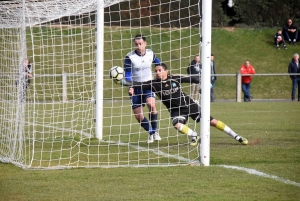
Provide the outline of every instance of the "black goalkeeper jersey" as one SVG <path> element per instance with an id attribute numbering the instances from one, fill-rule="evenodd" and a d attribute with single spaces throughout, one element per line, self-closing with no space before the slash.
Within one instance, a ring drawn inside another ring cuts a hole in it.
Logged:
<path id="1" fill-rule="evenodd" d="M 182 108 L 180 107 L 188 108 L 190 104 L 195 103 L 190 97 L 183 92 L 181 85 L 181 83 L 199 83 L 199 77 L 195 76 L 170 75 L 169 74 L 166 80 L 155 79 L 144 82 L 134 82 L 133 88 L 137 88 L 141 87 L 143 90 L 148 89 L 149 89 L 156 93 L 156 94 L 167 108 L 168 108 L 169 112 L 172 108 Z"/>

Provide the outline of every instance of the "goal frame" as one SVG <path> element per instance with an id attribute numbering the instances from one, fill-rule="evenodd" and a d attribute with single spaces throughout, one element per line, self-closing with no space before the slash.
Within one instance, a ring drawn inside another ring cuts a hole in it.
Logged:
<path id="1" fill-rule="evenodd" d="M 93 96 L 93 98 L 90 102 L 94 102 L 94 119 L 95 123 L 93 128 L 94 138 L 95 136 L 98 141 L 98 146 L 105 141 L 107 143 L 115 143 L 116 146 L 124 146 L 122 145 L 129 146 L 125 144 L 120 145 L 118 141 L 107 140 L 107 135 L 105 135 L 105 139 L 103 139 L 103 130 L 105 126 L 103 123 L 104 118 L 104 111 L 105 107 L 103 103 L 104 97 L 104 91 L 106 86 L 104 84 L 105 75 L 104 73 L 107 67 L 108 66 L 104 66 L 104 62 L 106 61 L 107 62 L 104 57 L 104 51 L 105 53 L 104 45 L 106 41 L 104 39 L 104 32 L 105 34 L 104 25 L 105 25 L 104 20 L 104 14 L 105 14 L 104 10 L 103 3 L 106 2 L 105 0 L 98 0 L 97 9 L 92 11 L 96 11 L 96 20 L 92 22 L 96 22 L 96 27 L 93 38 L 95 38 L 95 43 L 92 44 L 95 45 L 95 50 L 91 50 L 90 53 L 93 52 L 95 56 L 92 57 L 95 58 L 95 83 L 95 95 L 95 100 Z M 20 107 L 19 105 L 16 118 L 15 133 L 13 142 L 15 143 L 9 158 L 6 160 L 15 164 L 19 163 L 19 161 L 14 161 L 15 158 L 22 157 L 22 151 L 23 147 L 21 146 L 29 146 L 25 142 L 27 136 L 23 136 L 28 134 L 23 133 L 21 132 L 26 132 L 26 128 L 25 130 L 20 127 L 24 127 L 24 125 L 18 123 L 21 122 L 25 123 L 27 127 L 31 126 L 33 125 L 28 124 L 28 126 L 24 119 L 25 118 L 24 113 L 26 109 L 26 102 L 23 102 L 21 98 L 23 93 L 22 89 L 18 89 L 19 96 L 19 101 Z M 27 52 L 29 56 L 30 54 L 27 49 L 26 44 L 26 37 L 29 37 L 26 34 L 28 23 L 29 23 L 27 18 L 26 17 L 28 14 L 26 10 L 27 9 L 25 3 L 27 2 L 26 0 L 22 0 L 23 7 L 22 8 L 22 18 L 17 28 L 20 29 L 23 34 L 23 35 L 18 36 L 20 37 L 19 50 L 22 54 L 19 55 L 19 59 L 18 59 L 19 64 L 18 66 L 20 75 L 24 70 L 23 67 L 23 62 L 24 58 L 27 58 Z M 70 100 L 68 100 L 67 84 L 69 81 L 69 78 L 66 77 L 70 75 L 73 77 L 76 77 L 80 75 L 84 75 L 81 77 L 85 77 L 84 73 L 80 73 L 77 75 L 72 75 L 72 73 L 69 73 L 64 71 L 65 67 L 62 66 L 62 74 L 39 74 L 35 74 L 37 78 L 44 77 L 48 76 L 55 77 L 53 80 L 57 79 L 55 78 L 61 76 L 62 80 L 62 92 L 60 95 L 61 103 L 64 104 L 68 104 Z M 180 37 L 179 47 L 183 47 L 188 49 L 189 48 L 193 47 L 193 52 L 195 52 L 196 48 L 198 53 L 200 50 L 200 46 L 197 42 L 196 46 L 195 43 L 181 45 L 181 41 L 182 39 Z M 30 34 L 34 33 L 31 29 L 33 27 L 37 27 L 38 29 L 42 29 L 44 25 L 40 25 L 46 22 L 44 18 L 42 21 L 41 19 L 41 24 L 37 24 L 36 22 L 32 23 L 35 25 L 30 24 Z M 194 34 L 193 32 L 192 34 L 190 30 L 185 34 L 189 37 L 190 43 L 193 36 L 195 40 L 195 37 L 199 36 L 200 32 L 198 33 L 197 34 L 197 30 L 193 29 Z M 181 52 L 181 48 L 179 48 L 177 52 L 180 52 L 179 56 L 178 63 L 181 63 L 181 56 L 184 56 L 186 60 L 187 58 L 187 54 L 182 54 Z M 84 134 L 84 130 L 81 132 L 77 132 L 78 130 L 73 131 L 76 132 L 80 134 L 81 135 L 85 135 L 85 139 L 92 138 L 93 136 Z M 79 139 L 70 140 L 72 145 L 74 140 L 76 144 L 76 146 L 81 143 L 83 139 Z M 34 150 L 28 149 L 30 153 L 24 153 L 26 154 L 33 155 L 35 154 L 34 145 L 30 145 L 33 149 Z M 210 41 L 210 39 L 206 37 L 204 32 L 202 32 L 203 38 L 202 44 L 208 40 Z M 27 164 L 27 160 L 25 165 L 20 164 L 21 167 L 26 168 L 28 168 L 24 166 L 28 166 L 30 168 L 32 160 L 28 163 Z M 169 30 L 171 36 L 173 31 L 174 31 L 176 36 L 177 29 L 173 29 L 167 26 Z M 197 1 L 195 4 L 190 4 L 187 6 L 192 6 L 196 7 L 196 6 L 200 7 L 200 2 L 199 0 L 197 5 Z M 178 39 L 173 36 L 171 37 L 173 37 L 169 42 L 171 48 L 171 41 L 177 41 Z M 199 155 L 197 155 L 197 160 L 203 165 L 205 165 L 205 162 L 201 161 L 199 157 Z M 205 65 L 205 60 L 208 62 L 209 58 L 205 55 L 200 54 L 203 58 L 203 55 L 206 59 L 203 59 Z M 186 27 L 181 27 L 181 24 L 179 29 L 179 33 L 180 35 L 182 30 L 186 29 Z M 123 2 L 123 0 L 119 0 L 119 1 L 106 1 L 112 3 L 110 5 L 114 3 L 115 2 L 119 2 L 117 3 Z M 56 113 L 50 114 L 56 117 L 61 112 L 59 111 Z M 65 29 L 61 26 L 57 28 L 59 29 L 60 27 L 60 32 Z M 202 87 L 206 85 L 203 83 L 207 81 L 203 80 L 202 80 Z M 191 50 L 188 50 L 190 56 L 193 54 Z M 35 125 L 35 120 L 36 116 L 32 116 Z M 52 84 L 48 86 L 50 87 L 54 87 L 56 85 Z M 193 25 L 198 25 L 197 21 L 195 22 L 195 20 Z M 193 15 L 197 17 L 196 21 L 199 17 L 194 13 Z M 148 166 L 156 166 L 154 165 L 149 163 Z M 53 26 L 53 30 L 55 30 L 57 26 Z M 168 50 L 166 51 L 171 57 L 171 51 L 169 54 Z M 66 132 L 67 133 L 72 131 L 67 129 Z M 56 19 L 51 18 L 50 24 L 52 23 L 51 21 Z M 57 127 L 59 131 L 60 131 L 64 130 Z M 61 59 L 68 59 L 68 57 L 64 57 Z M 26 81 L 20 78 L 19 78 L 22 82 Z M 172 136 L 174 139 L 179 137 Z M 68 17 L 72 17 L 72 15 L 67 15 Z M 21 83 L 18 87 L 20 88 L 22 85 Z M 35 92 L 36 88 L 34 87 L 33 91 Z M 202 93 L 205 93 L 205 90 L 202 90 Z M 53 98 L 52 100 L 56 101 L 57 99 Z M 34 138 L 36 134 L 37 133 L 33 133 Z M 34 40 L 34 37 L 30 38 L 30 39 Z M 43 61 L 47 61 L 46 57 Z M 36 101 L 35 96 L 33 100 L 34 101 Z M 144 164 L 142 164 L 138 166 L 144 166 Z M 205 142 L 205 139 L 202 139 L 203 142 Z M 195 148 L 200 150 L 200 147 Z M 205 155 L 206 160 L 208 155 Z M 142 29 L 142 27 L 140 27 L 140 32 Z M 205 46 L 202 46 L 202 53 L 203 51 L 203 47 Z M 56 123 L 53 121 L 51 121 L 51 123 Z M 49 97 L 52 98 L 50 93 Z M 70 9 L 71 9 L 73 5 L 71 5 Z M 195 12 L 198 9 L 194 9 Z M 203 16 L 205 16 L 205 13 L 203 13 Z M 69 45 L 72 42 L 68 42 Z M 162 45 L 158 46 L 162 48 Z M 174 127 L 170 126 L 168 127 L 172 128 Z M 52 143 L 56 141 L 56 139 L 52 142 Z M 35 140 L 33 140 L 33 143 L 35 143 Z M 178 148 L 181 144 L 178 144 Z M 169 157 L 168 153 L 166 156 Z M 59 167 L 66 168 L 62 166 L 61 166 Z M 14 60 L 18 60 L 17 59 L 14 58 Z M 170 63 L 172 62 L 170 58 Z M 80 71 L 75 71 L 76 73 Z M 49 28 L 52 29 L 52 26 Z M 124 53 L 121 54 L 124 56 Z M 71 78 L 70 78 L 71 81 L 73 79 Z M 33 107 L 37 107 L 35 106 L 30 106 Z M 35 159 L 30 159 L 33 160 L 37 160 Z M 171 11 L 167 11 L 165 12 L 169 12 Z M 200 129 L 200 133 L 202 132 Z M 47 132 L 46 130 L 46 134 L 48 134 Z M 178 131 L 174 131 L 174 133 L 176 132 Z M 130 133 L 128 136 L 130 137 Z M 44 151 L 48 152 L 48 150 Z M 21 7 L 20 5 L 17 6 Z M 168 31 L 167 34 L 165 35 L 168 35 Z M 48 168 L 45 169 L 49 169 L 49 166 Z M 43 41 L 43 39 L 40 40 Z M 173 146 L 172 143 L 171 146 Z M 19 152 L 19 154 L 16 153 Z M 81 8 L 84 9 L 86 8 Z M 82 14 L 77 14 L 80 15 Z M 164 23 L 166 22 L 161 22 Z M 200 25 L 199 28 L 200 30 Z M 198 28 L 197 26 L 196 29 Z M 55 42 L 54 45 L 55 47 Z M 47 121 L 46 124 L 48 123 Z M 35 126 L 34 124 L 33 127 Z M 43 149 L 41 152 L 42 153 Z M 41 159 L 42 161 L 42 156 Z M 179 161 L 181 160 L 180 158 Z M 188 161 L 183 161 L 186 162 Z M 181 164 L 180 162 L 179 165 Z"/>

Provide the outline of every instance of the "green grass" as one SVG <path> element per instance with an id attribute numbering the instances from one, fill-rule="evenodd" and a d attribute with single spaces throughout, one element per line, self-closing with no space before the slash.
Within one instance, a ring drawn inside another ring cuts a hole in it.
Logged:
<path id="1" fill-rule="evenodd" d="M 211 130 L 210 167 L 196 166 L 132 168 L 85 169 L 37 171 L 23 170 L 10 164 L 0 164 L 0 188 L 1 200 L 100 200 L 189 200 L 298 200 L 300 196 L 300 167 L 299 128 L 300 108 L 297 103 L 285 102 L 254 102 L 250 103 L 212 103 L 211 108 L 212 116 L 223 121 L 239 134 L 248 138 L 250 143 L 248 146 L 242 146 L 225 134 L 213 128 Z M 152 152 L 155 147 L 166 153 L 163 146 L 181 144 L 179 155 L 187 159 L 183 150 L 187 150 L 186 139 L 182 134 L 178 141 L 171 138 L 175 131 L 172 127 L 169 133 L 161 132 L 163 139 L 159 146 L 155 143 L 148 147 L 146 143 L 142 141 L 146 139 L 146 134 L 142 136 L 138 145 L 148 151 L 139 154 L 141 164 L 159 160 L 163 163 L 166 158 Z M 257 175 L 248 174 L 244 171 L 228 169 L 218 165 L 236 166 L 259 171 L 271 176 L 276 176 L 282 179 L 281 181 Z M 113 165 L 114 153 L 123 147 L 117 147 L 112 143 L 108 150 L 112 153 L 111 160 Z M 282 182 L 287 180 L 297 182 L 295 185 Z M 134 152 L 134 147 L 125 147 L 123 151 L 130 150 Z M 76 160 L 84 160 L 83 156 L 75 155 Z M 119 128 L 113 129 L 113 133 L 120 133 Z M 55 153 L 51 155 L 54 165 L 55 163 Z M 119 160 L 127 158 L 120 153 Z M 165 128 L 166 121 L 162 121 L 161 127 Z M 161 118 L 168 117 L 165 111 Z M 129 139 L 125 137 L 120 139 L 124 142 Z M 52 150 L 57 146 L 52 142 Z M 137 139 L 133 137 L 131 145 L 136 145 L 132 142 Z M 80 149 L 84 153 L 84 144 Z M 188 124 L 193 127 L 192 120 Z M 91 155 L 94 147 L 90 147 Z M 47 159 L 46 152 L 43 159 Z M 114 124 L 118 124 L 114 118 Z M 147 156 L 151 159 L 146 161 Z M 90 145 L 94 144 L 90 140 Z M 66 142 L 70 139 L 65 138 Z M 60 142 L 58 147 L 62 146 Z M 67 143 L 66 147 L 71 144 Z M 130 159 L 134 160 L 134 156 Z"/>

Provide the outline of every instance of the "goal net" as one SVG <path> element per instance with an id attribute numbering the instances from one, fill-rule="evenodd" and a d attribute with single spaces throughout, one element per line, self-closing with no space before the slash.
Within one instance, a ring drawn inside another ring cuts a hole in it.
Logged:
<path id="1" fill-rule="evenodd" d="M 0 2 L 0 124 L 0 161 L 13 164 L 25 169 L 51 169 L 83 167 L 161 166 L 184 165 L 198 161 L 200 148 L 188 146 L 190 138 L 177 132 L 173 127 L 168 111 L 157 98 L 158 128 L 162 141 L 147 144 L 148 134 L 136 120 L 132 111 L 127 88 L 116 84 L 109 78 L 109 69 L 113 66 L 123 66 L 125 55 L 134 49 L 133 37 L 142 33 L 147 39 L 147 48 L 153 50 L 158 58 L 169 66 L 169 72 L 176 74 L 187 74 L 187 67 L 196 54 L 200 52 L 200 21 L 198 0 L 191 1 L 153 0 L 134 0 L 130 1 L 114 0 L 18 0 Z M 188 84 L 183 84 L 184 91 L 189 94 L 192 87 Z M 148 118 L 148 108 L 144 107 L 144 113 Z M 194 129 L 195 124 L 190 121 L 189 126 Z M 102 97 L 96 102 L 96 93 Z M 100 111 L 101 117 L 95 114 Z M 100 131 L 101 138 L 97 137 Z"/>

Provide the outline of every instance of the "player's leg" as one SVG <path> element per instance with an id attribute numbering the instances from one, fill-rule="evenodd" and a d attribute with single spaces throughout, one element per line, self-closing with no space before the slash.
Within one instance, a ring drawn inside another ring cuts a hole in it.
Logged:
<path id="1" fill-rule="evenodd" d="M 143 109 L 142 96 L 138 91 L 135 91 L 135 95 L 130 96 L 132 108 L 134 115 L 137 120 L 140 124 L 142 128 L 148 132 L 150 131 L 150 125 L 148 119 L 144 116 Z"/>
<path id="2" fill-rule="evenodd" d="M 241 144 L 246 145 L 248 144 L 248 140 L 245 138 L 241 136 L 240 136 L 237 134 L 229 127 L 224 123 L 221 121 L 217 120 L 212 117 L 211 118 L 210 124 L 213 128 L 214 127 L 224 132 L 233 138 L 241 143 Z"/>
<path id="3" fill-rule="evenodd" d="M 144 91 L 144 95 L 143 96 L 145 104 L 146 102 L 150 115 L 149 113 L 149 118 L 151 123 L 152 131 L 153 132 L 149 134 L 151 134 L 155 133 L 157 130 L 157 121 L 158 117 L 157 112 L 155 101 L 155 94 L 149 90 L 145 90 L 147 91 Z"/>
<path id="4" fill-rule="evenodd" d="M 221 121 L 219 121 L 215 119 L 212 117 L 210 117 L 210 126 L 215 127 L 220 130 L 224 132 L 232 137 L 236 140 L 240 142 L 240 143 L 245 145 L 248 144 L 248 140 L 246 138 L 242 137 L 237 134 L 229 127 Z M 200 122 L 201 114 L 201 109 L 198 105 L 198 113 L 191 114 L 190 117 L 197 122 Z M 196 111 L 197 109 L 195 105 L 190 105 L 191 111 Z"/>
<path id="5" fill-rule="evenodd" d="M 179 131 L 180 133 L 185 134 L 189 136 L 191 136 L 192 139 L 190 140 L 193 141 L 189 144 L 192 146 L 195 146 L 199 144 L 198 136 L 197 132 L 196 132 L 188 127 L 189 126 L 185 125 L 187 121 L 189 116 L 187 115 L 189 114 L 188 110 L 172 110 L 171 114 L 172 122 L 173 125 L 175 129 Z"/>
<path id="6" fill-rule="evenodd" d="M 149 140 L 150 138 L 156 141 L 160 141 L 161 139 L 160 134 L 159 136 L 157 122 L 158 116 L 156 107 L 155 102 L 155 95 L 152 91 L 148 90 L 144 90 L 143 100 L 147 105 L 149 112 L 149 118 L 151 125 L 149 133 Z"/>

